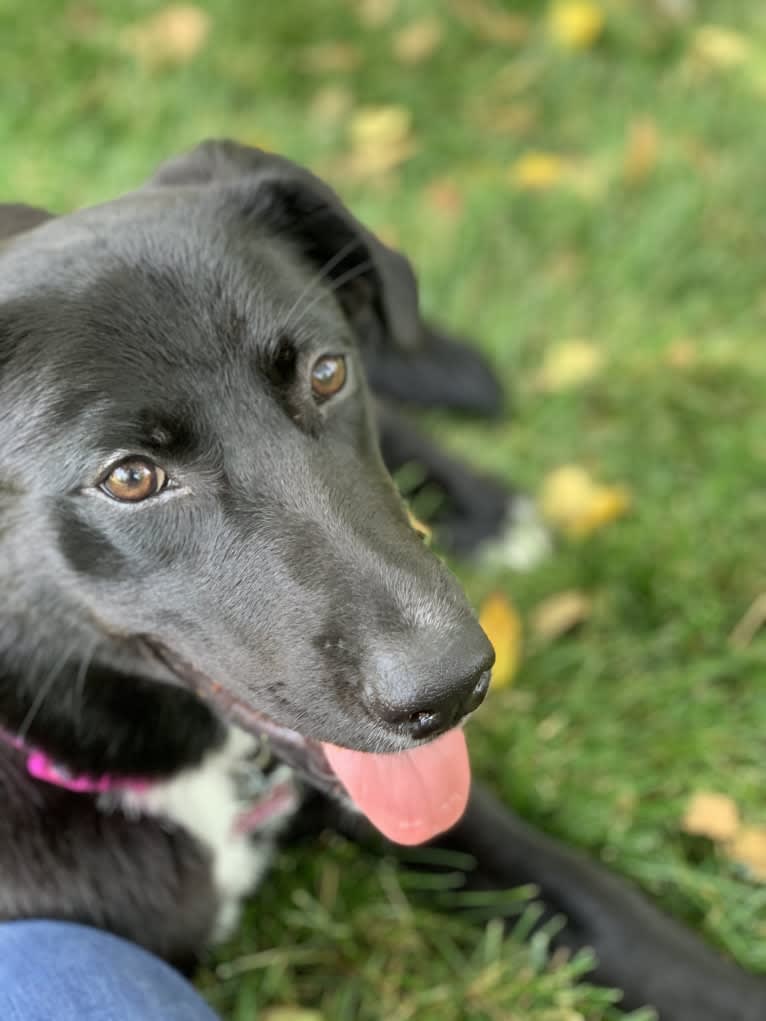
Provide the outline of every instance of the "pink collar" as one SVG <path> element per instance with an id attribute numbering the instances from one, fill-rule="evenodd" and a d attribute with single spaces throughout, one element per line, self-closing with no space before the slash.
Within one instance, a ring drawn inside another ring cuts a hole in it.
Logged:
<path id="1" fill-rule="evenodd" d="M 111 792 L 140 794 L 151 788 L 155 782 L 147 778 L 119 776 L 108 774 L 95 777 L 87 774 L 73 774 L 42 751 L 29 745 L 23 740 L 0 727 L 0 741 L 18 750 L 26 756 L 26 769 L 29 775 L 38 780 L 75 793 L 100 794 Z M 238 815 L 234 823 L 234 833 L 244 835 L 255 833 L 272 823 L 283 819 L 294 811 L 299 803 L 299 794 L 291 775 L 285 777 L 275 776 L 275 782 Z"/>
<path id="2" fill-rule="evenodd" d="M 74 774 L 39 749 L 30 746 L 22 739 L 0 728 L 0 741 L 26 754 L 26 767 L 28 774 L 36 779 L 73 792 L 93 794 L 126 791 L 141 793 L 151 787 L 152 781 L 146 778 L 117 776 L 106 774 L 96 777 L 86 774 Z"/>

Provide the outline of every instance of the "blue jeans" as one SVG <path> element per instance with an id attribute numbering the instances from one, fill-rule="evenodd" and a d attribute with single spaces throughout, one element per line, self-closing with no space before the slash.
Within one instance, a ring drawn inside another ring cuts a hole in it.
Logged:
<path id="1" fill-rule="evenodd" d="M 219 1021 L 189 983 L 170 967 L 140 948 L 105 932 L 68 923 L 39 920 L 0 924 L 0 1020 L 5 1021 Z"/>

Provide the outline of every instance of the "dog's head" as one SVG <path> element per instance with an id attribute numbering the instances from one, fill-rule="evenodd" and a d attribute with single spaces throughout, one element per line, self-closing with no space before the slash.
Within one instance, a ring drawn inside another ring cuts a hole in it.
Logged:
<path id="1" fill-rule="evenodd" d="M 410 267 L 357 223 L 328 188 L 289 162 L 227 143 L 209 143 L 162 168 L 150 186 L 119 200 L 48 221 L 0 248 L 0 549 L 5 564 L 6 635 L 33 620 L 38 636 L 57 636 L 61 656 L 85 660 L 88 643 L 126 648 L 139 639 L 201 694 L 253 709 L 307 737 L 364 751 L 391 752 L 413 747 L 455 726 L 484 698 L 492 652 L 454 579 L 415 533 L 379 455 L 371 404 L 359 362 L 366 324 L 375 321 L 375 334 L 406 346 L 418 332 L 417 296 Z M 130 670 L 146 673 L 143 657 Z"/>

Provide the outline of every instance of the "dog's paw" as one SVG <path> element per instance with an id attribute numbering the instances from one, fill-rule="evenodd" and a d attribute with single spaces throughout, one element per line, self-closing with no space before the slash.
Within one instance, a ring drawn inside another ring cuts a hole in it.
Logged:
<path id="1" fill-rule="evenodd" d="M 518 571 L 530 571 L 549 556 L 553 549 L 553 540 L 550 532 L 544 523 L 532 497 L 521 495 L 511 498 L 505 522 L 496 538 L 491 539 L 483 543 L 478 550 L 478 560 L 491 567 L 505 567 Z"/>

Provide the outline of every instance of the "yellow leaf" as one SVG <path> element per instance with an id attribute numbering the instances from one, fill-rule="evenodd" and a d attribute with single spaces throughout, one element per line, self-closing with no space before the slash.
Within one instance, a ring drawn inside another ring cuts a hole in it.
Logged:
<path id="1" fill-rule="evenodd" d="M 259 1021 L 324 1021 L 323 1015 L 318 1011 L 297 1006 L 279 1006 L 270 1008 L 258 1014 Z"/>
<path id="2" fill-rule="evenodd" d="M 342 86 L 336 85 L 328 85 L 317 90 L 310 105 L 311 116 L 321 123 L 330 125 L 342 120 L 350 111 L 353 105 L 353 97 L 350 91 Z"/>
<path id="3" fill-rule="evenodd" d="M 573 527 L 573 536 L 584 536 L 596 531 L 622 517 L 630 510 L 632 503 L 631 494 L 627 487 L 619 485 L 612 486 L 597 486 L 587 512 Z"/>
<path id="4" fill-rule="evenodd" d="M 585 469 L 576 465 L 565 465 L 553 471 L 544 482 L 541 496 L 540 505 L 544 518 L 572 538 L 583 538 L 626 514 L 632 504 L 629 489 L 620 485 L 607 486 L 595 482 Z"/>
<path id="5" fill-rule="evenodd" d="M 407 508 L 407 514 L 410 524 L 414 530 L 420 534 L 426 541 L 430 540 L 432 533 L 431 527 L 418 518 L 412 511 L 411 509 Z"/>
<path id="6" fill-rule="evenodd" d="M 362 23 L 368 27 L 373 28 L 379 28 L 392 18 L 398 5 L 398 0 L 360 0 L 357 4 L 357 14 Z"/>
<path id="7" fill-rule="evenodd" d="M 387 106 L 361 108 L 352 118 L 349 129 L 352 142 L 355 146 L 395 144 L 402 141 L 409 135 L 411 128 L 411 114 L 405 107 L 391 105 Z"/>
<path id="8" fill-rule="evenodd" d="M 496 657 L 492 675 L 492 684 L 495 689 L 501 689 L 509 686 L 514 678 L 520 663 L 522 631 L 521 621 L 516 611 L 503 593 L 497 592 L 487 597 L 480 607 L 479 622 L 494 648 Z"/>
<path id="9" fill-rule="evenodd" d="M 727 69 L 741 65 L 748 59 L 750 52 L 749 42 L 745 37 L 731 30 L 714 25 L 704 25 L 699 28 L 694 35 L 692 43 L 692 54 L 702 62 L 714 68 Z"/>
<path id="10" fill-rule="evenodd" d="M 144 19 L 127 27 L 121 35 L 122 45 L 137 58 L 150 65 L 173 64 L 183 64 L 195 56 L 205 44 L 211 28 L 211 17 L 207 12 L 193 5 L 171 5 Z"/>
<path id="11" fill-rule="evenodd" d="M 552 641 L 567 634 L 589 618 L 592 610 L 592 599 L 584 593 L 576 590 L 568 590 L 556 594 L 543 601 L 534 609 L 531 619 L 531 628 L 534 636 L 544 641 Z"/>
<path id="12" fill-rule="evenodd" d="M 393 42 L 393 51 L 397 60 L 404 64 L 413 65 L 420 63 L 427 59 L 435 52 L 443 38 L 443 28 L 441 22 L 435 17 L 424 17 L 412 23 L 395 34 Z"/>
<path id="13" fill-rule="evenodd" d="M 719 793 L 701 791 L 692 795 L 681 822 L 682 829 L 687 833 L 707 837 L 715 841 L 728 841 L 735 837 L 740 825 L 739 814 L 736 804 L 730 797 Z"/>
<path id="14" fill-rule="evenodd" d="M 658 162 L 660 143 L 659 135 L 655 121 L 649 117 L 641 117 L 636 119 L 630 124 L 623 162 L 623 177 L 628 184 L 635 185 L 643 183 L 653 172 Z"/>
<path id="15" fill-rule="evenodd" d="M 726 844 L 725 853 L 732 860 L 744 866 L 753 878 L 761 882 L 766 882 L 766 827 L 744 826 L 739 828 L 734 837 Z"/>
<path id="16" fill-rule="evenodd" d="M 588 49 L 598 40 L 603 30 L 605 20 L 604 14 L 600 6 L 588 0 L 562 0 L 552 6 L 549 16 L 549 29 L 552 36 L 559 44 L 571 49 Z"/>
<path id="17" fill-rule="evenodd" d="M 694 12 L 695 0 L 654 0 L 654 5 L 660 14 L 675 22 L 681 23 L 687 21 L 693 16 Z"/>
<path id="18" fill-rule="evenodd" d="M 575 386 L 590 380 L 601 370 L 604 360 L 602 353 L 594 344 L 586 340 L 575 339 L 557 344 L 547 352 L 537 379 L 538 386 L 544 391 L 555 392 Z"/>
<path id="19" fill-rule="evenodd" d="M 410 139 L 386 147 L 382 146 L 368 146 L 355 149 L 341 166 L 342 172 L 355 179 L 364 179 L 375 178 L 386 174 L 411 158 L 417 152 L 417 145 Z"/>
<path id="20" fill-rule="evenodd" d="M 521 156 L 511 166 L 511 180 L 520 188 L 530 190 L 547 190 L 560 182 L 564 174 L 566 168 L 564 160 L 559 155 L 540 151 L 531 151 Z"/>
<path id="21" fill-rule="evenodd" d="M 350 120 L 349 131 L 352 149 L 344 168 L 345 172 L 355 177 L 373 177 L 391 170 L 412 156 L 417 148 L 411 133 L 411 113 L 403 106 L 362 107 Z"/>

